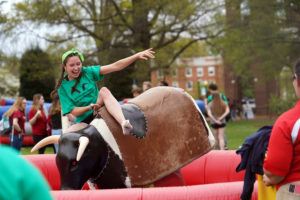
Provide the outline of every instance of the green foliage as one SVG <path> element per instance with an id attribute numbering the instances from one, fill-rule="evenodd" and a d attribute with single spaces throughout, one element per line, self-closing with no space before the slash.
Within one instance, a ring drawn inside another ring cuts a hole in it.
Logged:
<path id="1" fill-rule="evenodd" d="M 273 94 L 271 96 L 268 103 L 269 111 L 272 114 L 274 114 L 278 116 L 289 109 L 290 109 L 295 106 L 295 104 L 297 101 L 297 97 L 296 97 L 294 89 L 292 85 L 291 76 L 293 74 L 291 68 L 290 68 L 286 66 L 281 70 L 280 75 L 279 83 L 281 92 L 280 96 Z"/>
<path id="2" fill-rule="evenodd" d="M 206 21 L 209 14 L 214 12 L 217 7 L 217 1 L 203 0 L 183 0 L 179 1 L 167 0 L 154 1 L 150 0 L 124 0 L 118 1 L 114 0 L 88 1 L 82 0 L 58 1 L 44 0 L 46 1 L 34 0 L 29 1 L 23 0 L 15 4 L 15 10 L 17 14 L 12 20 L 18 21 L 20 24 L 24 21 L 33 23 L 37 25 L 47 25 L 55 31 L 48 31 L 44 36 L 49 41 L 55 43 L 57 49 L 64 47 L 71 43 L 78 43 L 83 53 L 87 52 L 87 56 L 96 57 L 100 64 L 108 64 L 107 61 L 113 60 L 117 57 L 107 57 L 113 55 L 121 49 L 128 50 L 128 55 L 145 49 L 151 47 L 156 51 L 166 55 L 155 59 L 159 64 L 156 66 L 163 67 L 170 66 L 174 61 L 185 50 L 195 42 L 205 38 L 214 36 L 214 34 L 206 34 L 206 32 L 213 33 L 211 24 L 215 24 L 214 21 Z M 146 62 L 138 61 L 133 69 L 129 70 L 130 76 L 135 78 L 140 82 L 150 79 L 150 66 L 149 61 Z M 190 36 L 184 41 L 179 41 L 183 44 L 170 46 L 184 36 Z M 131 87 L 131 80 L 124 80 L 123 82 Z M 62 31 L 58 33 L 55 27 L 59 27 Z M 118 78 L 123 79 L 128 78 L 120 76 Z"/>
<path id="3" fill-rule="evenodd" d="M 291 95 L 287 97 L 289 98 L 283 99 L 281 98 L 276 95 L 272 94 L 270 98 L 268 103 L 269 111 L 271 114 L 275 114 L 277 116 L 281 115 L 284 112 L 290 109 L 296 105 L 297 99 L 295 95 Z"/>
<path id="4" fill-rule="evenodd" d="M 287 25 L 286 17 L 288 10 L 285 9 L 284 1 L 268 0 L 253 0 L 249 1 L 239 0 L 237 6 L 230 10 L 230 6 L 226 7 L 228 9 L 225 16 L 220 16 L 220 21 L 223 20 L 226 25 L 226 34 L 222 37 L 216 39 L 211 42 L 215 48 L 219 50 L 226 61 L 228 63 L 233 66 L 235 74 L 241 78 L 242 89 L 243 95 L 253 94 L 253 78 L 257 77 L 260 81 L 265 82 L 269 80 L 278 78 L 278 77 L 283 66 L 290 65 L 295 58 L 295 50 L 299 56 L 299 50 L 295 49 L 296 43 L 291 43 L 288 41 L 293 41 L 295 36 Z M 226 3 L 231 4 L 233 1 L 228 0 Z"/>
<path id="5" fill-rule="evenodd" d="M 101 84 L 109 88 L 112 93 L 115 97 L 115 98 L 119 100 L 123 100 L 125 98 L 132 97 L 131 88 L 132 90 L 132 73 L 134 69 L 133 65 L 132 65 L 121 71 L 115 72 L 111 74 L 108 74 L 104 76 L 104 84 Z M 108 55 L 109 58 L 114 58 L 114 60 L 110 60 L 109 63 L 111 63 L 125 57 L 129 56 L 128 53 L 129 51 L 125 49 L 115 49 L 111 51 L 110 51 Z"/>
<path id="6" fill-rule="evenodd" d="M 55 83 L 55 76 L 53 68 L 48 54 L 42 51 L 40 48 L 37 47 L 26 51 L 23 55 L 21 59 L 20 74 L 20 96 L 24 96 L 28 99 L 32 99 L 35 93 L 42 93 L 45 98 L 45 100 L 49 102 L 51 100 L 50 95 L 51 91 L 54 89 Z"/>

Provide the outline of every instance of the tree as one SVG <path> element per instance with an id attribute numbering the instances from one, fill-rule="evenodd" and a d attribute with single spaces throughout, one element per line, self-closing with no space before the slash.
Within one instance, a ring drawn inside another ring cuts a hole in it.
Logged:
<path id="1" fill-rule="evenodd" d="M 44 52 L 38 47 L 31 49 L 27 50 L 23 55 L 21 59 L 20 74 L 20 88 L 19 90 L 20 96 L 23 96 L 28 99 L 32 99 L 35 93 L 40 93 L 44 95 L 45 100 L 49 102 L 51 98 L 50 99 L 50 94 L 53 89 L 55 85 L 55 76 L 52 64 L 49 57 L 47 53 Z"/>
<path id="2" fill-rule="evenodd" d="M 290 32 L 286 28 L 285 24 L 283 20 L 285 14 L 282 11 L 284 10 L 282 1 L 270 0 L 253 0 L 249 1 L 243 0 L 235 0 L 231 1 L 227 0 L 226 5 L 226 34 L 222 37 L 221 37 L 212 42 L 219 50 L 222 54 L 227 64 L 233 67 L 235 75 L 239 77 L 241 81 L 242 88 L 244 95 L 253 96 L 253 92 L 254 78 L 256 77 L 264 83 L 274 78 L 278 77 L 283 66 L 287 65 L 290 61 L 288 57 L 290 55 L 289 46 L 286 42 L 290 36 Z"/>
<path id="3" fill-rule="evenodd" d="M 216 26 L 215 22 L 206 20 L 209 17 L 220 8 L 219 1 L 203 0 L 183 0 L 179 1 L 167 0 L 154 1 L 150 0 L 102 0 L 98 1 L 90 0 L 72 0 L 68 1 L 54 0 L 34 0 L 30 1 L 22 1 L 16 4 L 15 9 L 18 14 L 13 21 L 26 22 L 34 22 L 38 25 L 47 25 L 53 30 L 46 35 L 40 36 L 51 42 L 57 43 L 57 48 L 62 47 L 63 43 L 69 43 L 75 41 L 80 41 L 89 44 L 84 52 L 89 56 L 97 56 L 97 61 L 106 64 L 117 59 L 108 56 L 116 53 L 107 53 L 121 50 L 129 50 L 129 54 L 152 47 L 157 51 L 170 51 L 170 45 L 183 36 L 187 38 L 185 43 L 177 49 L 172 49 L 172 56 L 158 61 L 162 63 L 161 68 L 168 68 L 181 53 L 194 43 L 201 40 L 217 36 L 221 32 Z M 138 62 L 133 68 L 134 74 L 130 75 L 137 78 L 140 83 L 141 82 L 150 78 L 150 71 L 149 62 Z M 55 27 L 60 27 L 59 32 L 55 31 Z M 131 79 L 127 80 L 127 84 L 131 84 Z M 122 79 L 122 77 L 117 77 L 117 79 Z"/>

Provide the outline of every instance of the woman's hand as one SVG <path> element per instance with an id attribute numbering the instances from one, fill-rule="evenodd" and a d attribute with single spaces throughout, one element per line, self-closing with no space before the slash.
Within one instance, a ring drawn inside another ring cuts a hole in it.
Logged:
<path id="1" fill-rule="evenodd" d="M 94 112 L 96 112 L 100 109 L 100 105 L 98 104 L 90 104 L 91 108 L 91 110 L 92 108 Z"/>
<path id="2" fill-rule="evenodd" d="M 19 140 L 22 136 L 25 136 L 25 134 L 22 130 L 21 133 L 18 134 L 18 136 Z"/>
<path id="3" fill-rule="evenodd" d="M 153 54 L 156 52 L 152 51 L 152 48 L 145 50 L 136 54 L 138 57 L 138 59 L 142 59 L 147 60 L 149 58 L 155 58 Z"/>
<path id="4" fill-rule="evenodd" d="M 220 125 L 223 123 L 219 120 L 216 120 L 216 122 L 219 126 Z"/>
<path id="5" fill-rule="evenodd" d="M 39 109 L 36 113 L 36 117 L 38 118 L 42 116 L 40 115 L 42 115 L 40 110 Z"/>
<path id="6" fill-rule="evenodd" d="M 264 174 L 263 177 L 263 183 L 267 186 L 271 186 L 272 184 L 270 179 Z"/>
<path id="7" fill-rule="evenodd" d="M 149 58 L 154 58 L 153 54 L 156 52 L 152 51 L 152 48 L 149 49 L 145 50 L 141 52 L 139 52 L 133 55 L 126 58 L 120 60 L 114 63 L 108 65 L 102 66 L 101 65 L 100 71 L 100 75 L 108 74 L 112 72 L 119 71 L 127 67 L 134 62 L 139 59 L 147 60 Z"/>

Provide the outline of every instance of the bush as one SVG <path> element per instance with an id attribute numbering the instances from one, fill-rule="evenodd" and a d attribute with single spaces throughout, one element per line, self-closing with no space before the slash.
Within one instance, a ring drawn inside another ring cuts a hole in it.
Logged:
<path id="1" fill-rule="evenodd" d="M 52 66 L 50 58 L 48 54 L 37 47 L 33 49 L 27 50 L 23 55 L 21 59 L 20 72 L 20 96 L 23 96 L 28 99 L 32 99 L 35 93 L 40 93 L 44 95 L 46 102 L 51 100 L 50 96 L 50 92 L 54 89 L 55 83 L 55 75 L 53 66 Z"/>
<path id="2" fill-rule="evenodd" d="M 295 106 L 295 105 L 297 101 L 297 97 L 293 94 L 294 95 L 290 95 L 285 99 L 283 99 L 279 97 L 278 96 L 273 94 L 274 95 L 271 95 L 268 105 L 269 109 L 269 112 L 278 116 L 282 114 L 284 112 L 290 109 Z"/>

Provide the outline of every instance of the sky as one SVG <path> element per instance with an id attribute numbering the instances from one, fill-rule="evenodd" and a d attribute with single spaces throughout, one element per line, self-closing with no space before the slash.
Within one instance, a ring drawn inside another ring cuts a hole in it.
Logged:
<path id="1" fill-rule="evenodd" d="M 44 27 L 37 29 L 32 25 L 34 24 L 26 23 L 22 29 L 23 30 L 19 30 L 19 33 L 12 35 L 13 36 L 0 35 L 0 42 L 1 48 L 4 53 L 8 55 L 16 55 L 20 58 L 24 52 L 29 48 L 38 46 L 43 49 L 47 47 L 47 42 L 44 40 L 39 38 L 38 36 L 39 34 L 43 35 L 44 34 L 48 31 L 46 27 Z M 9 0 L 2 4 L 1 11 L 1 12 L 9 16 L 9 15 L 13 14 L 11 11 L 11 7 L 13 3 L 17 3 L 21 0 Z"/>

